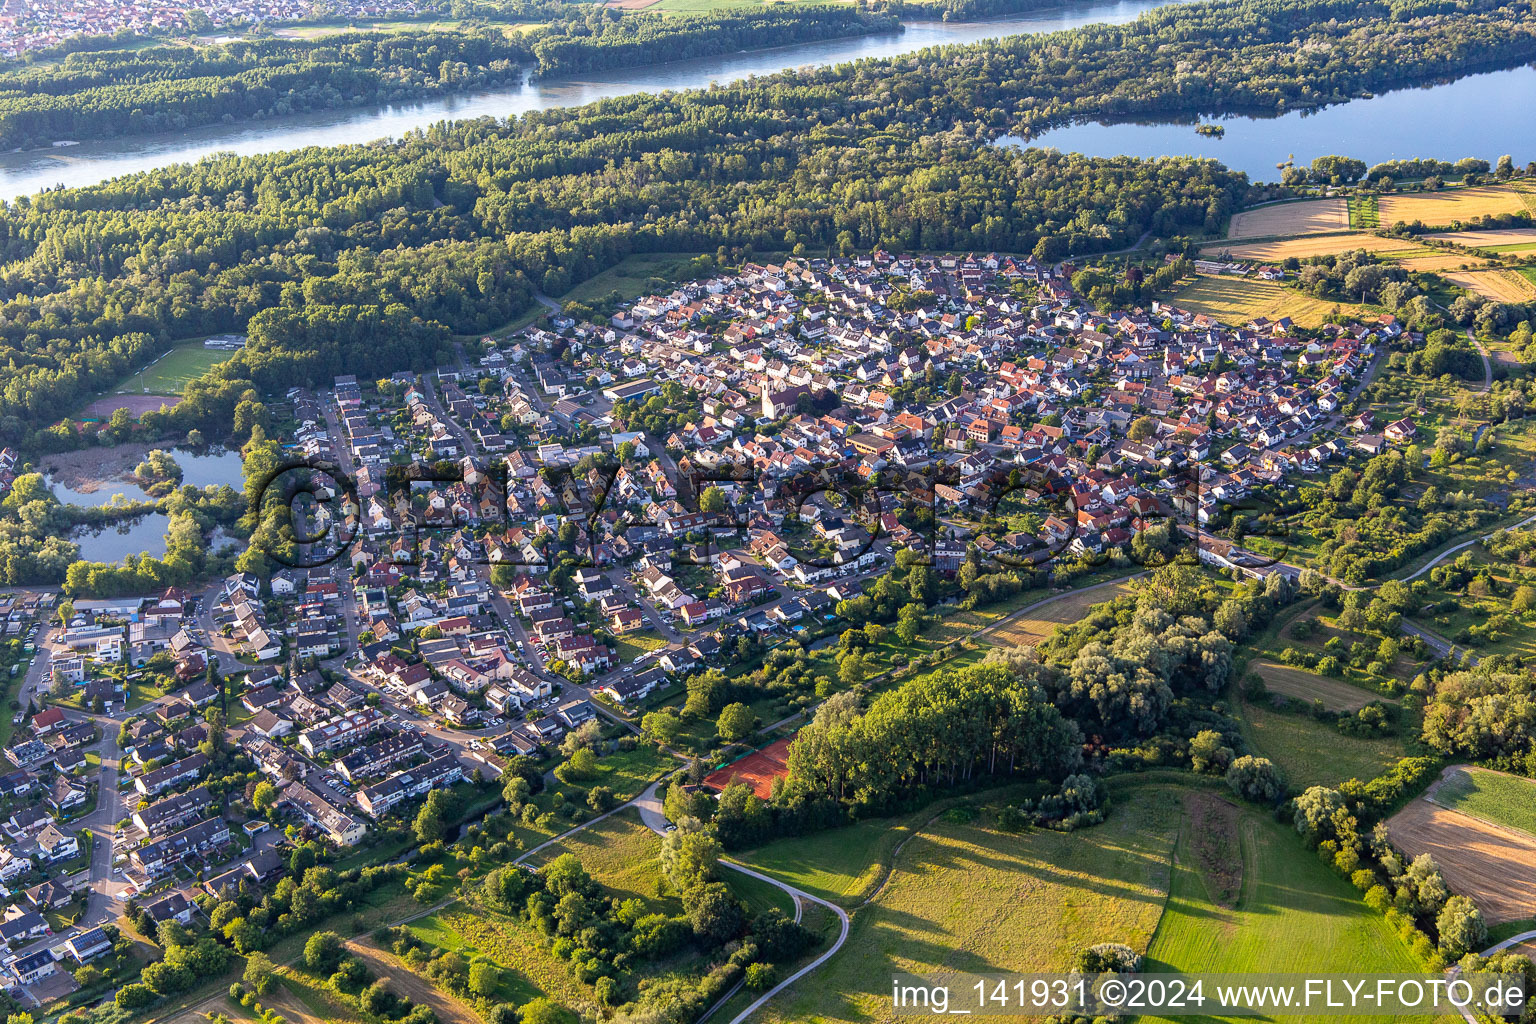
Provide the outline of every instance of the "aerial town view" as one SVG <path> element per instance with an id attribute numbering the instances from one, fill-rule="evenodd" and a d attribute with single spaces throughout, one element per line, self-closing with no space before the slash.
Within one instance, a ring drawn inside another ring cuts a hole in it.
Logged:
<path id="1" fill-rule="evenodd" d="M 1536 5 L 1515 0 L 4 0 L 0 13 L 0 1010 L 5 1024 L 848 1024 L 957 1016 L 979 1021 L 1536 1021 L 1536 662 Z"/>

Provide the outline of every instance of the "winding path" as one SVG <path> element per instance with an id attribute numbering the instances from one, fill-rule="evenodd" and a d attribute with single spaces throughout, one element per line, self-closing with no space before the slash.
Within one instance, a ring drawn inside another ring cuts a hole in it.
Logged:
<path id="1" fill-rule="evenodd" d="M 1505 939 L 1479 954 L 1484 958 L 1489 957 L 1532 939 L 1536 939 L 1536 930 L 1523 932 Z M 1471 1011 L 1464 1007 L 1458 1007 L 1460 1014 L 1468 1024 L 1479 1024 L 1478 1019 Z M 1459 975 L 1461 969 L 1459 965 L 1451 967 L 1447 973 L 1449 978 L 1454 979 Z"/>

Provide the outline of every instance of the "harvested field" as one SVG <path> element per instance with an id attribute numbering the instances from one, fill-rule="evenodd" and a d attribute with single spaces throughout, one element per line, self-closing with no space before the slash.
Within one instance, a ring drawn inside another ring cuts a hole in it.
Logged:
<path id="1" fill-rule="evenodd" d="M 1337 309 L 1348 311 L 1357 307 L 1316 299 L 1277 283 L 1248 278 L 1202 276 L 1170 297 L 1170 303 L 1197 313 L 1203 313 L 1227 324 L 1241 325 L 1260 317 L 1275 319 L 1289 317 L 1303 327 L 1318 327 Z"/>
<path id="2" fill-rule="evenodd" d="M 733 781 L 738 780 L 752 787 L 755 794 L 765 800 L 771 795 L 773 779 L 788 775 L 787 756 L 793 736 L 773 743 L 707 775 L 703 781 L 706 786 L 722 790 Z"/>
<path id="3" fill-rule="evenodd" d="M 1027 613 L 1002 624 L 987 635 L 987 641 L 996 646 L 1012 647 L 1019 646 L 1033 646 L 1050 635 L 1057 626 L 1075 623 L 1084 617 L 1092 606 L 1109 601 L 1127 592 L 1129 588 L 1123 585 L 1108 587 L 1068 594 L 1043 606 L 1033 613 Z"/>
<path id="4" fill-rule="evenodd" d="M 607 0 L 605 6 L 612 9 L 629 10 L 642 10 L 651 6 L 658 2 L 658 0 Z"/>
<path id="5" fill-rule="evenodd" d="M 1516 303 L 1528 301 L 1536 297 L 1536 285 L 1515 272 L 1506 270 L 1483 270 L 1450 272 L 1443 274 L 1446 280 L 1496 301 Z"/>
<path id="6" fill-rule="evenodd" d="M 80 414 L 80 418 L 107 420 L 117 408 L 126 408 L 136 418 L 149 411 L 158 410 L 162 405 L 174 408 L 181 400 L 179 396 L 141 395 L 109 395 L 97 399 L 89 404 Z"/>
<path id="7" fill-rule="evenodd" d="M 1441 869 L 1447 883 L 1455 893 L 1472 898 L 1490 925 L 1536 916 L 1536 838 L 1514 830 L 1499 827 L 1469 815 L 1435 805 L 1427 799 L 1417 799 L 1388 821 L 1390 840 L 1410 858 L 1429 852 Z"/>
<path id="8" fill-rule="evenodd" d="M 1253 665 L 1270 691 L 1309 702 L 1319 699 L 1329 711 L 1356 711 L 1379 697 L 1346 682 L 1301 669 L 1294 668 L 1262 659 Z"/>
<path id="9" fill-rule="evenodd" d="M 1504 251 L 1506 247 L 1536 247 L 1536 228 L 1448 232 L 1425 236 L 1430 238 L 1468 247 L 1497 249 Z"/>
<path id="10" fill-rule="evenodd" d="M 1396 260 L 1404 269 L 1412 271 L 1437 272 L 1460 269 L 1465 267 L 1474 269 L 1487 266 L 1487 262 L 1469 254 L 1459 253 L 1445 253 L 1431 252 L 1423 256 L 1415 256 L 1400 258 Z"/>
<path id="11" fill-rule="evenodd" d="M 1505 185 L 1450 190 L 1445 192 L 1381 196 L 1378 201 L 1381 225 L 1386 228 L 1400 222 L 1407 223 L 1419 221 L 1428 226 L 1447 226 L 1486 215 L 1518 212 L 1525 208 L 1519 193 Z"/>
<path id="12" fill-rule="evenodd" d="M 1276 204 L 1240 212 L 1232 217 L 1227 237 L 1231 239 L 1316 233 L 1348 229 L 1349 223 L 1346 202 L 1343 198 L 1326 199 Z"/>
<path id="13" fill-rule="evenodd" d="M 1204 248 L 1203 254 L 1212 256 L 1229 251 L 1235 259 L 1262 261 L 1278 261 L 1290 257 L 1304 258 L 1312 256 L 1333 254 L 1361 249 L 1384 254 L 1391 253 L 1407 256 L 1420 255 L 1437 255 L 1436 251 L 1401 239 L 1385 238 L 1366 233 L 1355 233 L 1233 245 L 1223 244 Z"/>

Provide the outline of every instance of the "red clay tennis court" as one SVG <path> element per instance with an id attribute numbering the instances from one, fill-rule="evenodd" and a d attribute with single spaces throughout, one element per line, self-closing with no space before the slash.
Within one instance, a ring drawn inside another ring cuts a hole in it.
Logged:
<path id="1" fill-rule="evenodd" d="M 703 785 L 721 791 L 735 779 L 748 785 L 759 798 L 769 799 L 774 778 L 788 775 L 787 759 L 788 750 L 795 737 L 788 737 L 747 755 L 728 765 L 711 773 L 704 778 Z"/>

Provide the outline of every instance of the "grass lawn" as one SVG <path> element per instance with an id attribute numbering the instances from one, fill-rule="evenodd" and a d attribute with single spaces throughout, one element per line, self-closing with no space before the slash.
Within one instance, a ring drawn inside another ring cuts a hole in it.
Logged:
<path id="1" fill-rule="evenodd" d="M 778 840 L 742 854 L 737 859 L 748 865 L 812 894 L 850 909 L 861 903 L 883 875 L 895 848 L 917 830 L 937 812 L 932 808 L 926 808 L 900 818 L 867 820 L 843 828 Z"/>
<path id="2" fill-rule="evenodd" d="M 615 638 L 615 644 L 620 661 L 626 665 L 642 655 L 666 646 L 666 639 L 652 631 L 645 630 L 626 634 Z"/>
<path id="3" fill-rule="evenodd" d="M 1200 276 L 1168 297 L 1173 305 L 1211 316 L 1224 323 L 1240 325 L 1260 316 L 1274 319 L 1289 317 L 1303 327 L 1318 327 L 1336 310 L 1347 312 L 1358 311 L 1360 307 L 1313 298 L 1278 283 L 1246 278 Z"/>
<path id="4" fill-rule="evenodd" d="M 641 823 L 638 810 L 631 808 L 607 818 L 565 838 L 529 859 L 528 865 L 537 869 L 566 853 L 575 854 L 589 873 L 617 899 L 625 899 L 638 896 L 655 903 L 655 887 L 660 876 L 661 838 Z M 670 913 L 680 913 L 680 906 L 668 907 Z"/>
<path id="5" fill-rule="evenodd" d="M 1146 785 L 1115 805 L 1104 824 L 1067 834 L 1041 829 L 1013 835 L 943 817 L 903 846 L 889 881 L 867 906 L 855 913 L 847 946 L 820 970 L 813 984 L 793 989 L 764 1008 L 762 1021 L 858 1021 L 889 1018 L 889 980 L 893 972 L 1020 972 L 1065 970 L 1084 945 L 1117 940 L 1142 951 L 1153 936 L 1168 888 L 1171 852 L 1187 791 L 1174 786 Z"/>
<path id="6" fill-rule="evenodd" d="M 1170 895 L 1147 956 L 1147 972 L 1346 972 L 1419 975 L 1424 969 L 1382 917 L 1365 906 L 1357 892 L 1307 851 L 1291 829 L 1246 806 L 1225 819 L 1232 832 L 1220 846 L 1202 843 L 1188 830 L 1181 834 Z M 1229 906 L 1212 897 L 1214 878 L 1231 878 L 1240 871 L 1239 897 Z M 1340 1020 L 1380 1020 L 1377 1016 L 1329 1018 Z M 1394 1019 L 1431 1020 L 1427 1017 Z"/>
<path id="7" fill-rule="evenodd" d="M 231 358 L 233 352 L 204 349 L 199 340 L 177 346 L 151 364 L 120 383 L 115 390 L 119 393 L 129 394 L 138 393 L 169 395 L 180 394 L 188 382 L 202 375 L 215 366 Z"/>
<path id="8" fill-rule="evenodd" d="M 501 974 L 501 984 L 496 994 L 496 1000 L 521 1004 L 544 995 L 569 998 L 583 997 L 579 985 L 569 977 L 560 961 L 540 948 L 530 929 L 519 922 L 498 927 L 479 915 L 470 912 L 461 904 L 455 904 L 436 914 L 411 922 L 407 927 L 419 939 L 447 950 L 455 951 L 469 960 L 481 955 L 497 964 Z"/>
<path id="9" fill-rule="evenodd" d="M 1375 777 L 1407 753 L 1401 737 L 1360 738 L 1343 734 L 1334 724 L 1298 714 L 1282 713 L 1244 702 L 1241 715 L 1245 737 L 1257 753 L 1270 759 L 1284 771 L 1291 786 L 1299 790 L 1315 784 L 1334 785 L 1353 777 L 1364 781 Z"/>
<path id="10" fill-rule="evenodd" d="M 755 916 L 776 907 L 787 916 L 793 918 L 794 910 L 792 898 L 780 888 L 738 871 L 722 868 L 720 876 L 738 898 L 747 906 L 749 914 Z"/>
<path id="11" fill-rule="evenodd" d="M 1263 678 L 1268 691 L 1308 702 L 1321 701 L 1324 707 L 1332 711 L 1354 711 L 1379 698 L 1377 694 L 1346 682 L 1303 669 L 1286 666 L 1261 658 L 1249 666 Z"/>
<path id="12" fill-rule="evenodd" d="M 1435 793 L 1433 802 L 1504 827 L 1515 829 L 1536 837 L 1536 783 L 1529 779 L 1475 767 L 1464 767 L 1445 776 Z"/>

